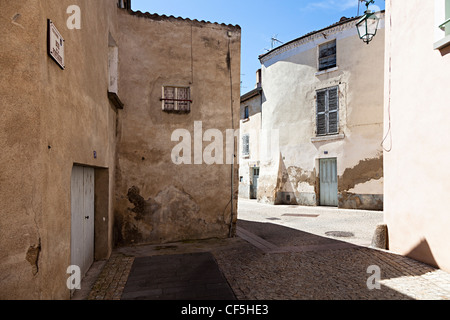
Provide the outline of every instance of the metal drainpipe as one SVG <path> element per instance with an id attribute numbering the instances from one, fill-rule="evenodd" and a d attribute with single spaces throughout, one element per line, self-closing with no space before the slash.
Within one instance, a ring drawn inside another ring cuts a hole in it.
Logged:
<path id="1" fill-rule="evenodd" d="M 229 67 L 230 79 L 230 98 L 231 114 L 231 118 L 233 133 L 233 154 L 231 166 L 231 198 L 230 203 L 231 201 L 230 216 L 229 237 L 231 238 L 232 236 L 233 214 L 233 209 L 234 201 L 233 203 L 234 193 L 234 165 L 235 153 L 234 130 L 234 123 L 233 100 L 233 88 L 232 77 L 231 54 L 230 44 L 231 40 L 231 35 L 229 32 L 228 35 L 229 39 L 228 44 Z"/>

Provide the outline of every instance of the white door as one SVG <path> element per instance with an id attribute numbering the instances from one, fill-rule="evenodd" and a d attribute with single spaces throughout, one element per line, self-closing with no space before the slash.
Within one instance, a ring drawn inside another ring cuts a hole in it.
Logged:
<path id="1" fill-rule="evenodd" d="M 71 182 L 71 264 L 80 267 L 81 275 L 84 276 L 94 261 L 94 169 L 86 167 L 74 166 L 72 171 Z"/>
<path id="2" fill-rule="evenodd" d="M 320 159 L 320 166 L 319 170 L 320 180 L 320 205 L 325 206 L 338 206 L 338 195 L 337 172 L 337 161 L 335 157 L 330 159 Z"/>
<path id="3" fill-rule="evenodd" d="M 257 191 L 259 175 L 260 168 L 258 167 L 254 167 L 253 170 L 253 182 L 251 186 L 251 199 L 257 199 Z"/>

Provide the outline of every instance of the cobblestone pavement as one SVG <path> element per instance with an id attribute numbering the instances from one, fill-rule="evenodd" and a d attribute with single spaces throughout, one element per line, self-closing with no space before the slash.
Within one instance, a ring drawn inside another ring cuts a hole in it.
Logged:
<path id="1" fill-rule="evenodd" d="M 120 300 L 122 293 L 127 281 L 132 265 L 134 261 L 134 257 L 124 255 L 117 252 L 114 252 L 111 256 L 98 277 L 87 298 L 89 300 Z"/>
<path id="2" fill-rule="evenodd" d="M 314 228 L 309 226 L 307 231 L 278 223 L 258 221 L 238 220 L 237 237 L 230 239 L 215 239 L 200 241 L 148 246 L 139 246 L 116 249 L 92 285 L 92 289 L 86 299 L 99 300 L 109 300 L 120 299 L 135 257 L 155 255 L 211 252 L 238 300 L 424 300 L 450 300 L 450 274 L 417 261 L 383 250 L 374 249 L 360 244 L 370 239 L 359 238 L 354 241 L 323 236 L 320 232 L 312 233 Z M 375 281 L 378 270 L 381 278 Z"/>

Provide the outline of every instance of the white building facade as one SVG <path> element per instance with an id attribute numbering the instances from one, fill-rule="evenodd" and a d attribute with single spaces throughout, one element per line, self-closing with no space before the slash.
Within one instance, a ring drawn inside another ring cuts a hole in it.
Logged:
<path id="1" fill-rule="evenodd" d="M 261 150 L 271 150 L 270 157 L 261 159 L 257 195 L 258 201 L 273 204 L 295 204 L 313 206 L 317 205 L 376 210 L 383 210 L 383 154 L 381 143 L 383 139 L 384 55 L 384 12 L 379 12 L 380 23 L 378 33 L 368 46 L 360 40 L 356 28 L 357 18 L 343 18 L 336 24 L 291 41 L 260 56 L 262 75 L 262 109 L 261 126 L 264 131 L 272 132 L 272 137 L 278 136 L 277 148 L 262 144 Z"/>

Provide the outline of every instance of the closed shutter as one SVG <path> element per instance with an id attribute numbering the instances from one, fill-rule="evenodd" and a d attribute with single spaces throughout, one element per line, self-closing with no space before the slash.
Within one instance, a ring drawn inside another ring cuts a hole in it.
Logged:
<path id="1" fill-rule="evenodd" d="M 336 40 L 333 41 L 319 46 L 319 71 L 325 70 L 331 68 L 336 67 L 337 63 L 336 62 Z"/>
<path id="2" fill-rule="evenodd" d="M 249 135 L 247 134 L 245 135 L 243 135 L 242 140 L 243 145 L 242 150 L 242 152 L 244 156 L 248 156 L 249 154 Z"/>
<path id="3" fill-rule="evenodd" d="M 167 111 L 171 111 L 175 110 L 175 103 L 174 99 L 176 99 L 175 92 L 175 88 L 173 87 L 164 87 L 164 99 L 168 99 L 163 101 L 163 110 Z"/>
<path id="4" fill-rule="evenodd" d="M 177 99 L 181 101 L 178 101 L 178 103 L 177 110 L 182 111 L 189 111 L 189 102 L 188 100 L 190 99 L 189 92 L 189 88 L 177 88 Z"/>
<path id="5" fill-rule="evenodd" d="M 317 110 L 316 119 L 317 123 L 316 125 L 317 135 L 335 134 L 339 132 L 339 96 L 338 87 L 334 87 L 326 89 L 317 91 Z"/>
<path id="6" fill-rule="evenodd" d="M 192 101 L 190 99 L 190 87 L 163 87 L 163 97 L 161 100 L 164 102 L 162 107 L 164 111 L 175 112 L 183 112 L 187 113 L 190 112 L 190 106 Z"/>
<path id="7" fill-rule="evenodd" d="M 321 91 L 317 92 L 317 135 L 323 135 L 327 134 L 327 127 L 326 122 L 327 124 L 326 115 L 326 91 Z"/>
<path id="8" fill-rule="evenodd" d="M 328 134 L 331 134 L 338 133 L 338 88 L 336 87 L 328 90 Z"/>

